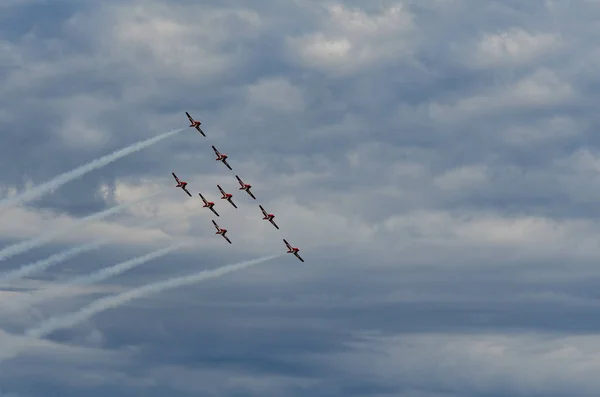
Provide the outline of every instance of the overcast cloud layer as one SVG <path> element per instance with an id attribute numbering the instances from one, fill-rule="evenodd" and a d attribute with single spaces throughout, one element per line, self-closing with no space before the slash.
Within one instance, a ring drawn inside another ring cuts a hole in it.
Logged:
<path id="1" fill-rule="evenodd" d="M 282 1 L 268 0 L 74 1 L 0 0 L 0 200 L 106 154 L 172 129 L 187 128 L 183 132 L 84 176 L 39 199 L 0 212 L 0 248 L 73 224 L 87 215 L 167 189 L 163 194 L 0 263 L 4 273 L 66 249 L 106 238 L 110 243 L 14 283 L 0 286 L 0 361 L 0 396 L 220 396 L 517 397 L 597 397 L 600 393 L 600 305 L 598 295 L 600 252 L 600 49 L 600 2 L 559 0 Z M 137 300 L 40 339 L 25 337 L 24 332 L 51 317 L 73 312 L 99 298 L 168 278 L 284 252 L 283 237 L 299 248 L 305 264 L 288 255 L 227 276 Z M 120 262 L 190 239 L 193 244 L 98 284 L 74 287 L 70 293 L 35 302 L 27 296 Z M 185 110 L 201 121 L 207 139 L 188 127 Z M 256 201 L 237 189 L 236 173 L 253 186 Z M 228 155 L 233 172 L 214 160 L 211 144 Z M 279 231 L 261 218 L 258 203 L 276 215 Z M 232 246 L 214 233 L 211 218 L 228 230 Z M 171 171 L 187 182 L 192 198 L 175 188 Z M 221 200 L 216 184 L 233 194 L 238 210 Z M 218 219 L 202 205 L 198 192 L 217 204 Z"/>

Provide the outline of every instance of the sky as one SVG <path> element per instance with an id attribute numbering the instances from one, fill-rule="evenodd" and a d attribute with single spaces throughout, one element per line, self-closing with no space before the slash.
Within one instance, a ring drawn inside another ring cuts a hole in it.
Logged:
<path id="1" fill-rule="evenodd" d="M 600 392 L 600 304 L 598 300 L 600 245 L 600 111 L 599 1 L 595 0 L 440 0 L 398 1 L 150 0 L 144 1 L 0 0 L 0 203 L 104 155 L 175 129 L 181 132 L 31 199 L 0 210 L 0 397 L 94 396 L 479 397 L 596 397 Z M 277 257 L 225 274 L 220 270 L 169 290 L 147 286 L 272 255 Z M 250 183 L 257 201 L 239 190 L 235 175 Z M 188 125 L 186 111 L 202 122 L 205 138 Z M 304 263 L 285 253 L 284 238 L 300 250 Z M 227 155 L 233 171 L 216 161 L 211 144 Z M 212 219 L 228 230 L 231 245 L 215 234 Z M 258 204 L 274 215 L 280 231 L 262 219 Z M 237 210 L 220 198 L 217 183 L 233 195 Z M 171 171 L 187 182 L 191 198 L 175 186 Z M 218 218 L 202 205 L 198 193 L 215 202 Z M 50 256 L 71 249 L 82 251 L 58 261 Z M 80 310 L 104 304 L 106 308 L 82 317 Z M 81 220 L 119 205 L 112 214 Z M 116 294 L 135 297 L 112 305 Z M 41 335 L 33 331 L 50 325 L 60 324 Z"/>

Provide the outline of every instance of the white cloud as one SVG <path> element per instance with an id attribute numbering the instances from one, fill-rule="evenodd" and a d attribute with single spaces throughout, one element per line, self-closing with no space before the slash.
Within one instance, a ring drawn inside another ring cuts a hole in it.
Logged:
<path id="1" fill-rule="evenodd" d="M 449 122 L 468 119 L 479 116 L 487 116 L 513 110 L 544 108 L 559 105 L 575 98 L 577 94 L 575 88 L 568 82 L 563 80 L 552 71 L 545 69 L 541 69 L 522 79 L 509 87 L 501 88 L 491 92 L 487 91 L 466 98 L 460 99 L 453 104 L 443 104 L 432 102 L 429 109 L 431 117 L 436 121 Z"/>
<path id="2" fill-rule="evenodd" d="M 453 191 L 461 191 L 465 189 L 472 189 L 488 182 L 487 171 L 487 167 L 482 165 L 473 165 L 471 166 L 465 166 L 450 170 L 445 172 L 441 175 L 436 177 L 433 181 L 434 185 L 444 190 Z"/>
<path id="3" fill-rule="evenodd" d="M 338 3 L 326 6 L 327 15 L 322 17 L 321 30 L 310 34 L 288 38 L 288 50 L 292 59 L 297 59 L 303 66 L 336 74 L 345 74 L 354 72 L 385 61 L 400 59 L 411 55 L 411 39 L 410 35 L 414 29 L 414 18 L 403 3 L 396 3 L 375 15 L 369 14 L 362 10 L 349 8 L 342 4 Z"/>
<path id="4" fill-rule="evenodd" d="M 302 90 L 295 86 L 285 79 L 280 77 L 275 77 L 261 80 L 247 87 L 247 99 L 251 105 L 269 110 L 288 112 L 298 112 L 303 111 L 305 107 L 305 103 Z"/>
<path id="5" fill-rule="evenodd" d="M 477 213 L 472 211 L 459 213 L 444 211 L 413 211 L 412 213 L 400 216 L 393 216 L 386 220 L 380 230 L 379 241 L 386 248 L 385 253 L 392 257 L 403 251 L 407 258 L 419 258 L 428 250 L 427 256 L 428 260 L 442 263 L 450 252 L 464 259 L 478 257 L 482 254 L 489 259 L 504 252 L 501 261 L 507 265 L 512 262 L 522 264 L 530 260 L 549 260 L 567 256 L 572 261 L 597 261 L 600 257 L 600 230 L 592 220 L 564 220 L 560 221 L 540 216 L 504 216 L 492 213 Z M 480 265 L 486 265 L 485 260 Z"/>
<path id="6" fill-rule="evenodd" d="M 0 330 L 0 361 L 8 360 L 15 357 L 20 354 L 28 354 L 33 353 L 38 359 L 51 357 L 64 362 L 78 362 L 82 359 L 86 359 L 94 362 L 103 361 L 107 362 L 118 357 L 123 358 L 122 354 L 90 348 L 71 346 L 33 338 L 15 335 Z M 6 363 L 1 364 L 6 366 Z"/>
<path id="7" fill-rule="evenodd" d="M 515 27 L 499 33 L 489 33 L 484 35 L 477 44 L 474 56 L 475 64 L 481 67 L 490 67 L 501 68 L 519 66 L 527 64 L 546 54 L 556 51 L 561 47 L 563 40 L 560 34 L 550 33 L 532 33 L 524 29 Z"/>
<path id="8" fill-rule="evenodd" d="M 81 228 L 74 233 L 70 233 L 56 238 L 53 242 L 85 243 L 91 240 L 108 238 L 120 244 L 135 244 L 148 245 L 164 243 L 171 240 L 171 236 L 163 231 L 165 224 L 149 227 L 142 227 L 135 224 L 149 221 L 152 217 L 137 217 L 132 224 L 124 216 L 128 215 L 125 210 L 119 219 L 93 222 Z M 27 239 L 37 237 L 45 232 L 71 228 L 78 220 L 78 218 L 25 207 L 17 207 L 12 209 L 3 216 L 4 222 L 0 226 L 0 237 L 12 239 Z M 140 205 L 129 216 L 136 216 L 135 212 L 139 212 L 145 205 Z M 170 219 L 164 217 L 164 222 L 168 226 Z"/>
<path id="9" fill-rule="evenodd" d="M 350 333 L 366 326 L 354 313 L 368 307 L 370 324 L 390 315 L 378 305 L 452 302 L 461 311 L 465 302 L 510 303 L 506 323 L 515 324 L 524 303 L 554 302 L 596 308 L 592 293 L 587 294 L 600 253 L 598 215 L 600 157 L 595 149 L 597 55 L 591 6 L 558 4 L 552 16 L 538 4 L 465 0 L 385 1 L 353 6 L 350 1 L 319 3 L 309 1 L 248 3 L 236 0 L 210 7 L 204 2 L 126 1 L 67 5 L 56 21 L 32 11 L 19 31 L 7 32 L 0 44 L 1 92 L 3 194 L 12 194 L 22 181 L 39 180 L 63 167 L 62 158 L 133 140 L 132 136 L 174 124 L 186 126 L 185 109 L 202 120 L 207 139 L 192 131 L 113 165 L 107 186 L 90 177 L 78 182 L 111 204 L 127 202 L 173 184 L 171 170 L 189 182 L 192 199 L 177 188 L 104 221 L 96 222 L 57 241 L 78 244 L 109 236 L 123 245 L 164 245 L 172 240 L 194 238 L 195 246 L 177 255 L 192 254 L 178 265 L 218 266 L 233 256 L 257 256 L 285 251 L 282 238 L 301 248 L 306 264 L 285 256 L 294 266 L 265 266 L 175 298 L 194 305 L 237 306 L 230 295 L 225 303 L 212 297 L 232 285 L 252 296 L 243 303 L 275 318 L 276 330 L 261 323 L 261 334 L 267 340 L 284 327 L 311 326 L 326 305 L 328 322 L 342 318 Z M 231 377 L 217 371 L 196 370 L 183 363 L 145 361 L 123 365 L 140 376 L 137 382 L 123 373 L 85 371 L 72 375 L 88 358 L 83 354 L 66 364 L 61 388 L 114 384 L 136 395 L 158 385 L 191 392 L 208 389 L 222 396 L 221 375 L 232 389 L 284 395 L 330 383 L 347 373 L 378 385 L 398 385 L 409 396 L 430 396 L 430 384 L 458 395 L 503 393 L 508 385 L 523 386 L 523 395 L 567 386 L 576 391 L 600 390 L 588 375 L 596 371 L 596 339 L 548 339 L 543 336 L 481 335 L 406 335 L 401 338 L 375 338 L 367 347 L 391 351 L 388 359 L 351 345 L 355 352 L 341 358 L 331 353 L 337 374 L 325 373 L 315 381 L 276 374 Z M 24 239 L 73 224 L 75 217 L 19 206 L 1 214 L 0 237 Z M 10 312 L 11 299 L 22 292 L 0 291 L 4 328 L 16 329 L 45 314 Z M 105 334 L 99 329 L 71 342 L 95 345 L 125 343 L 113 328 Z M 265 302 L 285 300 L 285 291 L 308 318 L 278 316 Z M 52 364 L 33 370 L 40 348 L 23 358 L 23 383 L 51 373 Z M 213 143 L 231 156 L 234 173 L 215 162 L 209 146 Z M 73 268 L 43 283 L 18 284 L 16 288 L 40 290 L 59 283 Z M 239 191 L 233 174 L 238 173 L 253 186 L 258 201 Z M 234 194 L 238 210 L 218 198 L 217 183 Z M 261 219 L 258 203 L 275 214 L 280 231 Z M 190 332 L 205 328 L 209 320 L 183 316 Z M 214 233 L 211 218 L 229 230 L 232 246 Z M 201 204 L 198 191 L 217 203 L 218 219 Z M 138 281 L 186 270 L 166 265 L 160 275 L 141 273 Z M 166 306 L 174 319 L 179 317 L 168 300 L 153 308 L 158 318 Z M 73 291 L 83 295 L 110 292 L 108 286 Z M 174 342 L 154 344 L 162 361 Z M 318 282 L 324 292 L 313 296 L 302 291 Z M 379 278 L 393 286 L 388 293 L 368 277 Z M 42 118 L 49 128 L 35 126 L 27 113 Z M 257 345 L 247 329 L 242 349 Z M 113 327 L 114 311 L 97 323 Z M 158 227 L 139 227 L 143 221 L 164 220 Z M 506 72 L 502 86 L 491 79 Z M 126 308 L 135 319 L 139 305 Z M 192 375 L 202 380 L 180 385 Z M 207 301 L 187 299 L 195 292 Z M 401 320 L 407 324 L 419 320 L 410 316 Z M 40 145 L 51 138 L 51 151 Z M 62 203 L 71 198 L 56 191 Z M 417 290 L 423 284 L 437 291 Z"/>
<path id="10" fill-rule="evenodd" d="M 534 394 L 549 394 L 559 392 L 587 395 L 600 387 L 596 374 L 600 367 L 600 339 L 596 336 L 560 336 L 519 333 L 509 335 L 489 334 L 405 334 L 394 336 L 381 336 L 374 333 L 363 335 L 364 341 L 350 344 L 352 350 L 348 353 L 340 353 L 321 359 L 338 369 L 343 369 L 350 376 L 359 376 L 377 380 L 392 385 L 398 384 L 425 391 L 442 389 L 463 395 L 470 394 L 486 394 L 502 390 L 507 394 L 529 395 Z"/>
<path id="11" fill-rule="evenodd" d="M 106 30 L 107 36 L 100 39 L 104 46 L 103 50 L 128 62 L 142 73 L 153 73 L 158 66 L 169 72 L 173 77 L 201 79 L 207 81 L 230 71 L 242 61 L 243 51 L 225 49 L 226 44 L 232 42 L 250 40 L 259 34 L 262 23 L 260 15 L 252 10 L 231 8 L 213 8 L 200 5 L 184 4 L 168 4 L 157 1 L 148 2 L 144 1 L 107 6 L 107 21 L 111 21 L 111 28 Z M 83 28 L 89 15 L 80 15 L 70 20 L 70 26 L 75 30 Z"/>
<path id="12" fill-rule="evenodd" d="M 501 134 L 502 139 L 507 143 L 519 147 L 526 147 L 531 146 L 532 148 L 539 144 L 560 142 L 577 136 L 581 136 L 588 126 L 586 121 L 579 120 L 566 116 L 553 115 L 534 123 L 530 122 L 511 126 Z"/>

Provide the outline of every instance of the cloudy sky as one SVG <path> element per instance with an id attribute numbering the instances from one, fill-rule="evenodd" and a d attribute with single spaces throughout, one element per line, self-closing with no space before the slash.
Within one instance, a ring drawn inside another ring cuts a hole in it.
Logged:
<path id="1" fill-rule="evenodd" d="M 0 265 L 5 273 L 71 248 L 101 241 L 105 244 L 17 280 L 0 275 L 0 396 L 273 396 L 466 397 L 597 396 L 600 392 L 600 305 L 598 298 L 600 251 L 600 140 L 598 135 L 600 92 L 600 3 L 596 0 L 425 0 L 413 1 L 207 0 L 90 1 L 0 0 L 0 201 L 108 153 L 176 128 L 182 132 L 30 201 L 0 210 L 0 240 L 5 247 L 62 230 L 51 242 L 6 258 Z M 35 338 L 30 331 L 49 319 L 73 313 L 99 299 L 164 280 L 275 254 L 276 259 L 222 277 L 145 296 Z M 138 266 L 126 261 L 181 242 L 192 243 Z M 149 196 L 111 216 L 78 226 L 77 219 Z M 188 127 L 185 110 L 201 120 L 206 139 Z M 286 254 L 282 237 L 301 249 L 305 264 Z M 228 154 L 233 172 L 216 162 L 210 145 Z M 237 189 L 236 173 L 253 186 L 256 201 Z M 174 187 L 171 171 L 188 182 L 193 199 Z M 275 214 L 280 231 L 261 219 L 258 203 Z M 213 233 L 212 218 L 229 231 L 232 246 Z M 216 183 L 233 194 L 238 210 L 219 198 Z M 216 203 L 219 219 L 201 205 L 198 192 Z M 120 271 L 93 273 L 121 262 Z"/>

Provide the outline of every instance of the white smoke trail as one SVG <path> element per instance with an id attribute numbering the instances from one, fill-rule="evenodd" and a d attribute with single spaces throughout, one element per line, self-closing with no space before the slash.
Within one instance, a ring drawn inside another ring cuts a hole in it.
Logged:
<path id="1" fill-rule="evenodd" d="M 106 238 L 71 248 L 52 255 L 44 259 L 39 260 L 29 264 L 24 265 L 16 269 L 0 275 L 0 284 L 5 285 L 14 281 L 21 279 L 37 272 L 45 270 L 52 266 L 62 263 L 81 254 L 101 247 L 111 242 L 112 238 Z M 162 220 L 151 219 L 151 221 L 140 224 L 138 227 L 150 227 L 160 223 Z"/>
<path id="2" fill-rule="evenodd" d="M 109 209 L 100 212 L 80 219 L 71 225 L 61 229 L 54 230 L 51 232 L 23 242 L 17 243 L 0 250 L 0 262 L 18 254 L 24 253 L 32 249 L 45 244 L 55 238 L 67 234 L 76 229 L 88 223 L 103 219 L 109 216 L 117 213 L 131 206 L 163 193 L 165 191 L 159 191 L 136 200 L 118 205 Z"/>
<path id="3" fill-rule="evenodd" d="M 135 143 L 129 146 L 94 160 L 75 169 L 59 175 L 49 181 L 36 186 L 18 195 L 0 201 L 0 209 L 9 206 L 23 203 L 39 197 L 58 188 L 63 185 L 92 171 L 105 166 L 121 158 L 157 143 L 178 133 L 185 129 L 179 129 L 170 131 L 146 140 Z"/>
<path id="4" fill-rule="evenodd" d="M 192 275 L 177 277 L 133 289 L 123 293 L 99 299 L 84 307 L 78 311 L 66 315 L 53 317 L 26 331 L 27 336 L 39 338 L 49 334 L 56 330 L 66 328 L 77 324 L 90 318 L 99 313 L 119 306 L 133 300 L 138 299 L 172 289 L 190 285 L 210 279 L 220 277 L 232 272 L 244 269 L 273 259 L 283 255 L 273 255 L 235 264 L 225 266 L 215 269 L 203 271 Z"/>
<path id="5" fill-rule="evenodd" d="M 93 273 L 75 278 L 63 284 L 48 288 L 26 296 L 17 297 L 15 304 L 20 308 L 22 304 L 30 305 L 38 302 L 66 295 L 73 292 L 73 287 L 93 284 L 123 273 L 136 267 L 144 264 L 152 260 L 166 255 L 187 243 L 184 242 L 175 244 L 129 260 L 122 262 L 112 266 L 101 269 Z M 13 304 L 13 309 L 16 307 Z"/>
<path id="6" fill-rule="evenodd" d="M 24 265 L 17 269 L 7 272 L 0 276 L 0 284 L 6 284 L 21 279 L 39 271 L 42 271 L 54 265 L 59 264 L 80 254 L 95 249 L 99 248 L 110 241 L 107 239 L 78 246 L 52 255 L 48 257 L 29 264 Z"/>

